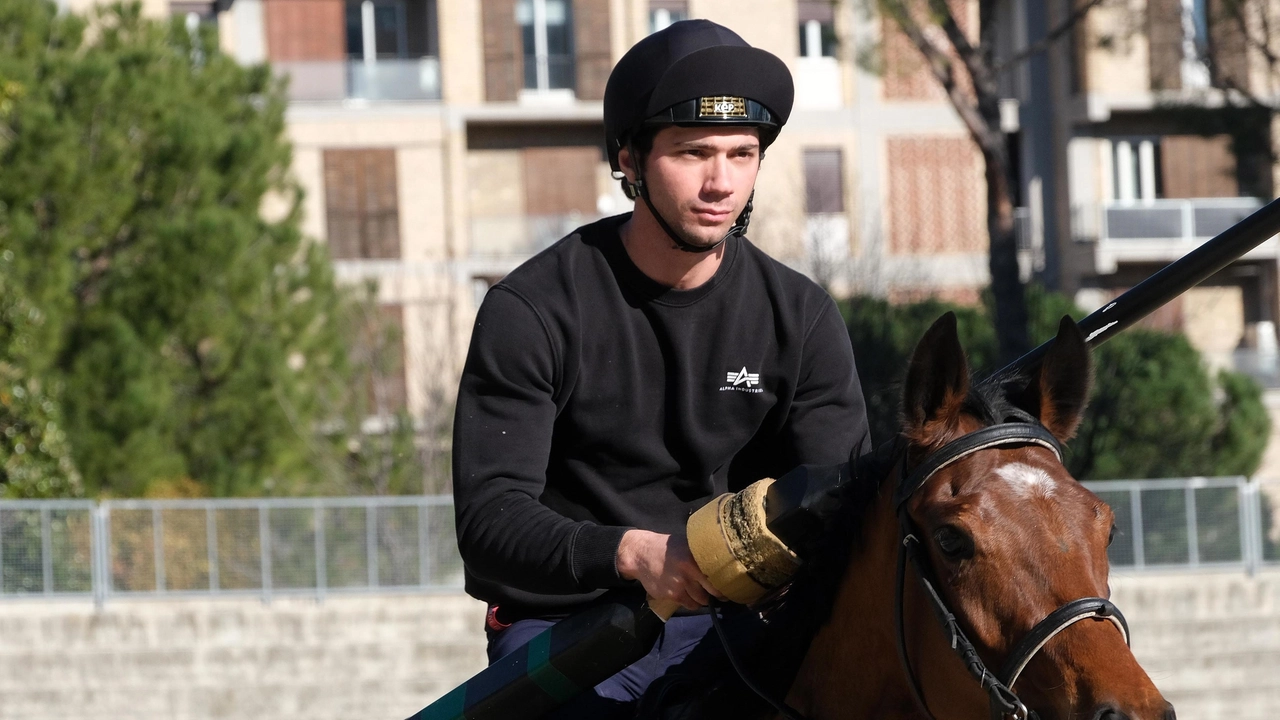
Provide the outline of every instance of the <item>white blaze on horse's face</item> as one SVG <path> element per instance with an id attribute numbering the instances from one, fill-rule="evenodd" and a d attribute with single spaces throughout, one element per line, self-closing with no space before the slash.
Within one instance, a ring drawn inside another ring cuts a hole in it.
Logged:
<path id="1" fill-rule="evenodd" d="M 1020 462 L 1014 462 L 995 469 L 996 475 L 1008 482 L 1013 489 L 1023 495 L 1049 497 L 1053 496 L 1057 481 L 1047 470 Z"/>

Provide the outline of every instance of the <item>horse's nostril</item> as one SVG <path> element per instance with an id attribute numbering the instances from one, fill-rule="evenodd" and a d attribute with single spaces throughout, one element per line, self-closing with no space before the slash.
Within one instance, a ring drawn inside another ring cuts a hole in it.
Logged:
<path id="1" fill-rule="evenodd" d="M 1094 717 L 1094 720 L 1129 720 L 1128 716 L 1113 706 L 1108 705 L 1100 708 Z"/>
<path id="2" fill-rule="evenodd" d="M 1176 714 L 1174 708 L 1171 704 L 1166 702 L 1166 708 L 1164 713 L 1162 716 L 1162 720 L 1176 720 Z"/>

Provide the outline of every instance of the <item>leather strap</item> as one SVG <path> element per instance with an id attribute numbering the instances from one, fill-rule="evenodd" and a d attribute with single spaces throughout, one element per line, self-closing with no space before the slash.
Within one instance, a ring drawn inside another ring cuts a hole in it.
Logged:
<path id="1" fill-rule="evenodd" d="M 1071 625 L 1086 619 L 1100 619 L 1110 621 L 1119 629 L 1126 644 L 1131 642 L 1127 622 L 1117 607 L 1107 599 L 1096 597 L 1086 597 L 1069 602 L 1055 610 L 1034 626 L 1030 632 L 1019 643 L 1003 665 L 999 675 L 1003 683 L 1011 688 L 1029 662 L 1051 639 Z"/>
<path id="2" fill-rule="evenodd" d="M 1062 461 L 1062 453 L 1059 441 L 1039 423 L 1019 422 L 985 427 L 954 440 L 931 454 L 904 479 L 899 484 L 894 493 L 893 502 L 896 511 L 901 512 L 904 504 L 925 482 L 940 470 L 961 459 L 979 451 L 998 446 L 1021 444 L 1033 444 L 1045 447 L 1053 452 L 1058 460 Z"/>

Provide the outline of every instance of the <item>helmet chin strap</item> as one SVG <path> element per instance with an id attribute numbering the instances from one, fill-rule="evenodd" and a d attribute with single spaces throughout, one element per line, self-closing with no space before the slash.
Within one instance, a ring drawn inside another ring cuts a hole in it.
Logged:
<path id="1" fill-rule="evenodd" d="M 715 250 L 732 237 L 740 237 L 746 234 L 753 208 L 754 188 L 745 207 L 727 233 L 718 241 L 711 245 L 703 246 L 688 242 L 667 223 L 651 201 L 649 192 L 641 171 L 637 164 L 636 171 L 636 180 L 632 183 L 628 183 L 627 193 L 633 199 L 637 196 L 643 200 L 652 215 L 679 250 L 690 253 L 700 254 Z"/>

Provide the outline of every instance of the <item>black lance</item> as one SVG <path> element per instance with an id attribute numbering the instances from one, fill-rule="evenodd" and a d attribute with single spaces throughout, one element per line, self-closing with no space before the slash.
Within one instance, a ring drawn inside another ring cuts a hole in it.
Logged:
<path id="1" fill-rule="evenodd" d="M 640 601 L 602 605 L 566 619 L 413 716 L 412 720 L 516 720 L 537 718 L 648 653 L 673 607 L 658 609 Z M 720 534 L 737 535 L 729 545 L 749 545 L 764 533 L 794 559 L 802 558 L 839 508 L 839 489 L 854 474 L 850 465 L 825 467 L 801 466 L 774 481 L 762 481 L 738 494 L 722 496 L 708 505 L 726 509 L 718 518 L 702 510 L 694 514 L 708 519 L 698 533 L 690 526 L 691 546 L 696 535 L 710 540 L 703 544 L 723 551 Z M 1268 239 L 1280 233 L 1280 200 L 1275 200 L 1089 315 L 1078 324 L 1091 347 L 1100 344 L 1192 287 L 1199 284 Z M 1052 342 L 1041 345 L 981 382 L 988 383 L 1013 383 L 1034 374 Z M 704 566 L 708 576 L 746 582 L 731 553 L 721 552 L 719 574 Z M 735 512 L 742 517 L 754 514 L 762 521 L 745 530 L 733 527 L 726 519 Z"/>

